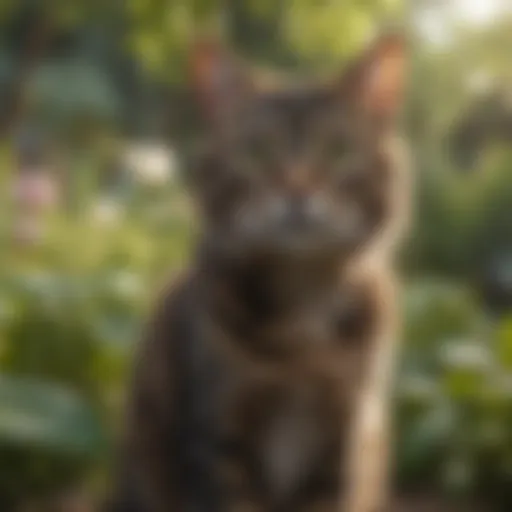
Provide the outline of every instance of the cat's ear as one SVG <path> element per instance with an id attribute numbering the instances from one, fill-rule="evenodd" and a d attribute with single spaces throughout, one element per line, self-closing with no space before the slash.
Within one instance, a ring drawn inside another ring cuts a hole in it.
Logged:
<path id="1" fill-rule="evenodd" d="M 376 40 L 365 54 L 354 62 L 344 74 L 341 83 L 341 93 L 347 99 L 363 107 L 366 112 L 381 119 L 388 120 L 394 118 L 398 112 L 403 101 L 407 67 L 407 45 L 404 36 L 397 34 L 386 34 Z"/>
<path id="2" fill-rule="evenodd" d="M 191 84 L 204 115 L 211 120 L 218 121 L 230 115 L 248 96 L 253 88 L 249 74 L 240 61 L 218 40 L 211 38 L 196 41 L 191 52 L 190 64 Z"/>

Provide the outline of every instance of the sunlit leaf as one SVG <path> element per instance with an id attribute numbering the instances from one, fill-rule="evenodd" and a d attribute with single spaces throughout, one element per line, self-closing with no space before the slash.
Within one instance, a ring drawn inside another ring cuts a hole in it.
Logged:
<path id="1" fill-rule="evenodd" d="M 97 455 L 104 445 L 104 436 L 98 419 L 86 403 L 77 395 L 67 389 L 32 379 L 17 377 L 10 377 L 3 375 L 0 379 L 0 441 L 3 445 L 7 443 L 20 446 L 51 448 L 59 452 L 80 453 L 88 455 Z"/>

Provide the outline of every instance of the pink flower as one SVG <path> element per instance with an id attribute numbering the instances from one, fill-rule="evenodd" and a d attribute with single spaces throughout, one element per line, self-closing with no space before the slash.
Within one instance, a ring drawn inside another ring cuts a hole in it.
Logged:
<path id="1" fill-rule="evenodd" d="M 56 180 L 49 174 L 43 171 L 33 171 L 29 173 L 25 172 L 19 174 L 15 179 L 13 187 L 13 197 L 15 201 L 20 207 L 33 210 L 41 210 L 55 205 L 58 199 L 58 188 Z"/>

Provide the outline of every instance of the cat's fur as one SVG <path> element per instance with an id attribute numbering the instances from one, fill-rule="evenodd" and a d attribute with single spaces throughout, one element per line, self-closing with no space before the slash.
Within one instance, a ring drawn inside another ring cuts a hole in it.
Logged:
<path id="1" fill-rule="evenodd" d="M 210 125 L 210 138 L 190 179 L 204 224 L 192 270 L 164 296 L 138 356 L 131 403 L 126 470 L 132 499 L 118 502 L 117 511 L 158 512 L 301 512 L 379 512 L 385 500 L 387 396 L 396 339 L 394 281 L 388 259 L 406 212 L 407 182 L 395 144 L 394 119 L 400 99 L 403 70 L 404 43 L 394 36 L 382 38 L 337 81 L 329 86 L 315 86 L 260 92 L 232 57 L 215 44 L 200 46 L 193 60 L 194 84 Z"/>

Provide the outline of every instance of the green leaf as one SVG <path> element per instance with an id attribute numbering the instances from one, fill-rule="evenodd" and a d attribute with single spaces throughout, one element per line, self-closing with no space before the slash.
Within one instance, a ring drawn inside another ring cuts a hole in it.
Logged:
<path id="1" fill-rule="evenodd" d="M 496 337 L 496 350 L 498 359 L 503 366 L 507 369 L 512 370 L 512 316 L 501 323 L 497 330 Z"/>
<path id="2" fill-rule="evenodd" d="M 399 453 L 399 471 L 405 476 L 410 473 L 421 472 L 438 461 L 440 452 L 446 445 L 456 426 L 456 418 L 452 406 L 447 402 L 443 401 L 418 418 L 413 421 L 409 420 L 405 432 L 400 436 Z"/>
<path id="3" fill-rule="evenodd" d="M 104 446 L 104 436 L 99 421 L 89 406 L 76 394 L 66 389 L 39 380 L 1 375 L 0 380 L 0 443 L 4 445 L 27 446 L 49 449 L 64 453 L 93 456 L 98 454 Z"/>
<path id="4" fill-rule="evenodd" d="M 433 343 L 437 346 L 443 345 L 447 339 L 471 337 L 480 324 L 481 314 L 470 292 L 465 288 L 430 280 L 425 280 L 410 284 L 404 298 L 404 304 L 406 323 L 405 333 L 407 341 L 419 349 L 423 349 L 428 354 L 433 355 Z"/>

